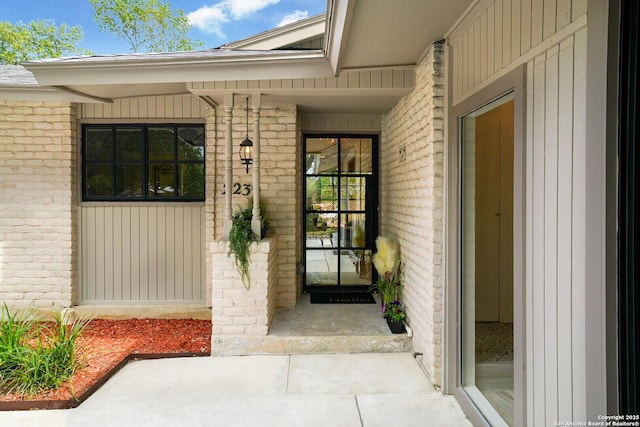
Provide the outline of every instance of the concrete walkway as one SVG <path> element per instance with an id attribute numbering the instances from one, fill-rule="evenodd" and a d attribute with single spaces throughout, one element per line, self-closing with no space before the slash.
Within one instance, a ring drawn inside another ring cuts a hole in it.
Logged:
<path id="1" fill-rule="evenodd" d="M 129 363 L 92 396 L 77 408 L 69 410 L 14 412 L 0 412 L 0 426 L 40 427 L 167 426 L 265 426 L 343 426 L 348 427 L 399 426 L 471 426 L 453 397 L 436 392 L 410 353 L 367 353 L 363 354 L 344 354 L 182 358 L 138 361 Z"/>

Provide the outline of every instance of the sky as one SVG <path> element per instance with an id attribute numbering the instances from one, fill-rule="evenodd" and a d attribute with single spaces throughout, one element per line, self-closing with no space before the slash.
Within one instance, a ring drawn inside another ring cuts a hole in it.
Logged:
<path id="1" fill-rule="evenodd" d="M 203 41 L 205 49 L 218 47 L 224 44 L 251 36 L 297 20 L 317 15 L 326 11 L 327 0 L 162 0 L 170 3 L 173 9 L 181 9 L 189 17 L 192 27 L 189 35 L 192 39 Z M 64 24 L 82 26 L 85 38 L 78 44 L 78 48 L 86 48 L 97 54 L 130 53 L 130 48 L 127 43 L 100 31 L 94 19 L 94 10 L 88 0 L 0 0 L 0 21 L 7 21 L 13 24 L 43 19 L 54 21 L 56 25 Z"/>

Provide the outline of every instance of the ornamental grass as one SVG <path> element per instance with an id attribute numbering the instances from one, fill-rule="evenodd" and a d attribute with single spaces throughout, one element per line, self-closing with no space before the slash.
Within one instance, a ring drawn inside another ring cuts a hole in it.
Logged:
<path id="1" fill-rule="evenodd" d="M 55 389 L 71 378 L 79 364 L 76 342 L 89 320 L 75 320 L 68 325 L 67 316 L 57 311 L 54 322 L 43 322 L 27 310 L 12 314 L 5 303 L 0 314 L 0 393 L 30 396 Z"/>

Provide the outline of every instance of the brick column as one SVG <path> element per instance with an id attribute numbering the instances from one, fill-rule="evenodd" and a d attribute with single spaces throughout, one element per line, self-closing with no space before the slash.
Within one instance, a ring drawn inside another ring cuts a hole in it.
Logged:
<path id="1" fill-rule="evenodd" d="M 381 234 L 399 238 L 403 268 L 403 281 L 402 298 L 407 310 L 407 321 L 414 333 L 413 341 L 414 349 L 424 354 L 423 363 L 431 381 L 440 386 L 442 379 L 443 313 L 444 273 L 443 259 L 444 229 L 444 126 L 445 120 L 444 97 L 444 49 L 442 41 L 432 45 L 416 68 L 415 89 L 384 116 L 380 157 L 381 161 Z M 397 153 L 414 153 L 410 156 L 402 156 Z"/>
<path id="2" fill-rule="evenodd" d="M 266 336 L 275 312 L 276 300 L 276 262 L 277 236 L 272 236 L 257 242 L 253 242 L 250 247 L 250 288 L 246 289 L 236 268 L 233 255 L 227 256 L 229 243 L 225 240 L 212 243 L 211 248 L 214 269 L 215 273 L 212 280 L 212 314 L 213 340 L 217 336 L 251 335 Z"/>

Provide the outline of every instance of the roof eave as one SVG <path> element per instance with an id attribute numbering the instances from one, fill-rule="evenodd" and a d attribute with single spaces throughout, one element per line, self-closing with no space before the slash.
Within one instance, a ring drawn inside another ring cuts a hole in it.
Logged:
<path id="1" fill-rule="evenodd" d="M 326 14 L 323 13 L 318 15 L 267 31 L 258 34 L 247 38 L 229 43 L 222 46 L 223 48 L 236 49 L 254 49 L 269 50 L 278 49 L 298 41 L 306 39 L 323 34 L 325 29 L 325 20 Z"/>
<path id="2" fill-rule="evenodd" d="M 49 86 L 60 86 L 84 84 L 115 84 L 162 83 L 199 81 L 244 80 L 327 77 L 332 75 L 331 69 L 322 51 L 282 51 L 265 55 L 259 53 L 210 57 L 179 57 L 163 58 L 164 55 L 135 57 L 126 55 L 97 60 L 93 58 L 85 58 L 54 61 L 42 61 L 26 62 L 21 64 L 33 73 L 40 85 Z"/>
<path id="3" fill-rule="evenodd" d="M 355 0 L 333 0 L 330 5 L 327 12 L 325 36 L 324 44 L 325 48 L 325 55 L 329 62 L 334 75 L 336 76 L 340 73 L 342 61 L 346 47 L 355 5 Z"/>
<path id="4" fill-rule="evenodd" d="M 59 88 L 39 86 L 0 86 L 0 99 L 5 101 L 38 102 L 61 102 L 65 103 L 70 102 L 93 103 L 98 103 L 111 102 L 111 100 L 101 99 L 88 95 L 75 92 L 66 91 Z"/>

